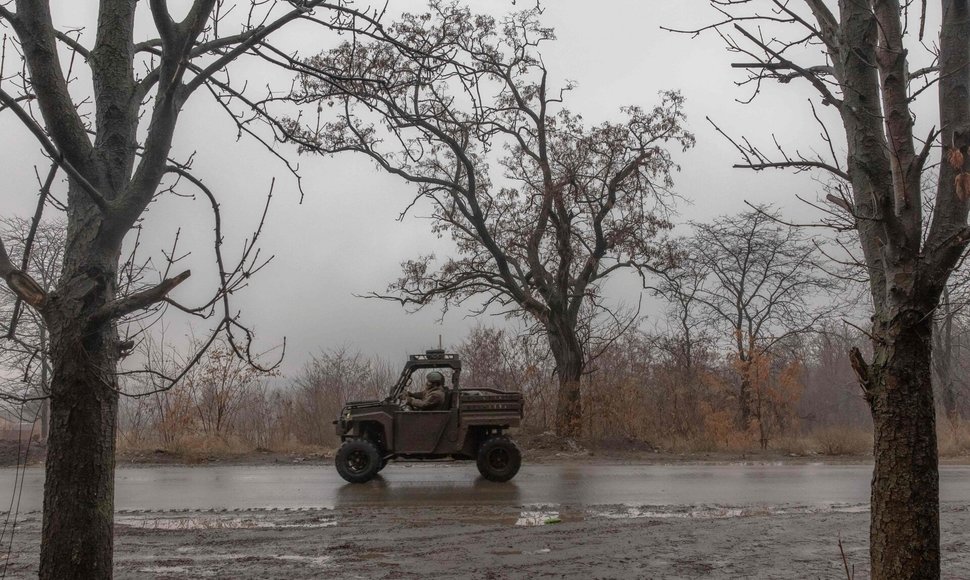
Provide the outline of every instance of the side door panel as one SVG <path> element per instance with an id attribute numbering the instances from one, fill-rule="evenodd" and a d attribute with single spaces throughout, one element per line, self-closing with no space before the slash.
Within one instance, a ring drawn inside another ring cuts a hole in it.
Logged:
<path id="1" fill-rule="evenodd" d="M 457 438 L 457 410 L 418 411 L 401 411 L 395 414 L 395 451 L 399 453 L 413 454 L 440 453 L 448 453 L 455 447 Z"/>

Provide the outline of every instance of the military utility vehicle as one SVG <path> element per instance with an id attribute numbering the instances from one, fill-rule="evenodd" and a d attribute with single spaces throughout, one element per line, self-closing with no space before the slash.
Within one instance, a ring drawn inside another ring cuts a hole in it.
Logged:
<path id="1" fill-rule="evenodd" d="M 336 471 L 350 483 L 362 483 L 371 479 L 392 459 L 421 460 L 435 460 L 449 458 L 457 460 L 475 460 L 480 473 L 488 480 L 504 482 L 515 476 L 521 464 L 521 454 L 514 442 L 506 434 L 507 430 L 520 424 L 523 413 L 523 399 L 520 393 L 485 388 L 465 389 L 460 388 L 461 362 L 458 355 L 439 350 L 429 350 L 422 354 L 410 355 L 399 378 L 384 400 L 347 402 L 334 424 L 342 443 L 335 457 Z M 417 377 L 434 370 L 450 376 L 452 385 L 445 384 L 444 403 L 437 410 L 413 410 L 407 404 L 408 389 Z"/>

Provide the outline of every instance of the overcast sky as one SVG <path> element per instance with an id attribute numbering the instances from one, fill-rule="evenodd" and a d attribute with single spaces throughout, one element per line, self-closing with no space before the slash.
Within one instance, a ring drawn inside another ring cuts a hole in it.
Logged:
<path id="1" fill-rule="evenodd" d="M 295 151 L 282 147 L 279 152 L 299 162 L 306 196 L 301 205 L 295 181 L 279 163 L 249 139 L 236 140 L 235 129 L 211 98 L 201 92 L 189 101 L 180 122 L 173 157 L 184 159 L 195 150 L 194 172 L 218 194 L 223 208 L 227 252 L 234 255 L 257 220 L 273 176 L 277 181 L 261 247 L 277 257 L 236 300 L 245 320 L 257 330 L 264 349 L 287 339 L 288 353 L 284 371 L 293 373 L 313 353 L 341 345 L 393 359 L 436 344 L 440 333 L 446 345 L 459 343 L 476 321 L 454 310 L 439 325 L 437 307 L 410 316 L 399 305 L 354 297 L 375 290 L 382 290 L 398 275 L 400 261 L 428 252 L 448 253 L 448 243 L 436 239 L 418 213 L 401 221 L 395 220 L 413 196 L 413 189 L 400 180 L 378 172 L 371 162 L 349 154 L 335 159 L 296 156 Z M 677 158 L 683 169 L 676 177 L 676 191 L 688 201 L 679 207 L 677 221 L 704 220 L 745 210 L 744 201 L 776 203 L 791 215 L 803 217 L 807 209 L 793 198 L 797 193 L 814 200 L 819 185 L 806 175 L 756 174 L 730 168 L 737 158 L 730 144 L 716 134 L 704 117 L 709 116 L 731 134 L 746 134 L 768 146 L 773 132 L 783 144 L 806 147 L 817 144 L 818 129 L 806 104 L 811 91 L 797 83 L 768 89 L 753 105 L 740 105 L 734 99 L 748 97 L 747 90 L 733 85 L 743 74 L 729 66 L 732 60 L 715 34 L 693 38 L 662 31 L 659 26 L 695 27 L 715 19 L 705 0 L 615 0 L 603 1 L 557 0 L 546 2 L 544 21 L 556 29 L 558 40 L 544 47 L 542 55 L 554 81 L 575 80 L 579 87 L 568 95 L 566 105 L 592 124 L 615 117 L 622 105 L 653 106 L 661 89 L 679 89 L 686 96 L 688 122 L 697 137 L 697 147 Z M 151 206 L 145 217 L 144 254 L 159 256 L 180 226 L 193 275 L 173 296 L 189 304 L 215 286 L 211 258 L 212 219 L 204 201 L 169 197 Z M 28 216 L 36 201 L 32 164 L 45 168 L 37 146 L 10 114 L 0 115 L 0 171 L 5 178 L 0 211 Z M 95 0 L 53 1 L 58 24 L 92 27 L 97 5 Z M 333 42 L 333 37 L 307 28 L 274 37 L 276 43 L 308 55 Z M 288 77 L 245 62 L 236 74 L 250 76 L 255 83 L 288 83 Z M 608 286 L 613 299 L 637 302 L 637 280 L 632 276 L 614 281 Z M 472 1 L 473 8 L 497 15 L 514 8 L 509 0 Z M 186 334 L 186 319 L 172 316 L 167 320 L 169 338 Z M 392 8 L 422 9 L 423 2 L 392 2 Z M 648 327 L 662 315 L 652 303 Z M 502 319 L 488 319 L 487 324 L 502 324 Z"/>

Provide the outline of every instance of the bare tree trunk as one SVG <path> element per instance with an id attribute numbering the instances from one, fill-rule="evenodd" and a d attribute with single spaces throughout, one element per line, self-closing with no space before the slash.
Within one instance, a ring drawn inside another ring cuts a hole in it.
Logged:
<path id="1" fill-rule="evenodd" d="M 48 443 L 44 497 L 44 523 L 41 549 L 40 578 L 53 580 L 110 578 L 112 574 L 114 484 L 114 458 L 118 403 L 116 371 L 119 354 L 117 331 L 113 322 L 90 323 L 91 315 L 115 297 L 118 262 L 118 254 L 101 244 L 97 238 L 101 217 L 92 205 L 73 198 L 74 210 L 70 214 L 63 280 L 86 279 L 88 283 L 60 284 L 63 294 L 52 296 L 48 314 L 53 368 L 51 388 L 52 429 Z"/>
<path id="2" fill-rule="evenodd" d="M 751 382 L 749 373 L 750 371 L 750 363 L 742 363 L 744 366 L 742 370 L 742 374 L 738 396 L 739 413 L 738 418 L 738 426 L 742 432 L 746 432 L 750 426 L 751 419 L 752 415 L 751 410 Z"/>
<path id="3" fill-rule="evenodd" d="M 557 372 L 559 380 L 559 388 L 556 415 L 556 434 L 561 437 L 579 438 L 582 433 L 581 379 L 584 366 L 584 359 L 579 339 L 573 335 L 549 333 L 550 344 L 557 366 Z"/>
<path id="4" fill-rule="evenodd" d="M 56 351 L 57 362 L 52 385 L 52 431 L 48 442 L 46 477 L 44 496 L 44 521 L 40 573 L 42 579 L 81 579 L 110 578 L 112 574 L 114 473 L 114 457 L 118 394 L 102 382 L 107 376 L 96 367 L 113 365 L 112 357 L 103 349 L 84 348 L 79 345 Z"/>
<path id="5" fill-rule="evenodd" d="M 572 378 L 560 374 L 559 383 L 559 390 L 556 420 L 556 433 L 561 437 L 569 437 L 576 438 L 582 435 L 582 415 L 580 379 Z"/>
<path id="6" fill-rule="evenodd" d="M 41 423 L 41 431 L 40 440 L 42 443 L 46 443 L 49 434 L 50 412 L 50 404 L 49 399 L 41 400 L 41 411 L 40 415 Z"/>
<path id="7" fill-rule="evenodd" d="M 46 326 L 42 324 L 40 328 L 41 375 L 41 389 L 42 393 L 49 396 L 50 394 L 47 331 Z M 41 441 L 46 443 L 49 435 L 50 415 L 50 399 L 46 398 L 41 401 L 41 407 L 40 411 L 41 419 Z"/>
<path id="8" fill-rule="evenodd" d="M 756 403 L 756 411 L 755 415 L 758 422 L 759 434 L 759 442 L 761 450 L 766 450 L 768 447 L 770 437 L 766 423 L 766 413 L 763 395 L 760 388 L 758 389 Z"/>
<path id="9" fill-rule="evenodd" d="M 876 335 L 875 363 L 869 367 L 866 386 L 874 422 L 874 452 L 875 462 L 871 498 L 870 553 L 873 579 L 909 579 L 938 578 L 940 573 L 939 484 L 934 402 L 931 381 L 931 324 L 928 316 L 913 312 L 913 319 L 888 326 Z"/>

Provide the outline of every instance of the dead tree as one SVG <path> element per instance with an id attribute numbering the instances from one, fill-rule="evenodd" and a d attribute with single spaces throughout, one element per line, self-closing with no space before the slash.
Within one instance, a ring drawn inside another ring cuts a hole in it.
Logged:
<path id="1" fill-rule="evenodd" d="M 240 58 L 251 54 L 272 34 L 299 20 L 338 29 L 371 26 L 371 16 L 346 9 L 343 4 L 312 0 L 285 2 L 194 0 L 180 16 L 173 15 L 165 0 L 101 0 L 94 37 L 56 28 L 48 0 L 0 0 L 0 26 L 4 27 L 5 70 L 0 73 L 0 113 L 16 116 L 69 181 L 65 201 L 67 236 L 61 277 L 50 293 L 10 260 L 0 240 L 0 275 L 21 300 L 39 313 L 50 336 L 51 382 L 51 432 L 48 444 L 40 570 L 41 578 L 109 578 L 112 574 L 112 545 L 115 437 L 119 393 L 118 361 L 133 345 L 128 337 L 119 335 L 119 322 L 166 304 L 199 315 L 215 315 L 215 331 L 226 331 L 237 355 L 248 357 L 251 335 L 239 321 L 228 301 L 264 263 L 250 238 L 235 266 L 222 251 L 223 238 L 217 198 L 191 170 L 190 163 L 169 158 L 182 109 L 198 92 L 209 93 L 232 114 L 240 131 L 258 136 L 252 125 L 253 120 L 275 125 L 262 104 L 230 79 L 229 67 Z M 215 212 L 215 249 L 218 265 L 217 291 L 208 303 L 195 307 L 181 306 L 168 296 L 190 274 L 169 272 L 173 258 L 155 284 L 125 285 L 123 244 L 153 198 L 163 192 L 166 176 L 198 191 Z M 149 11 L 154 28 L 143 40 L 135 37 L 136 11 Z M 87 95 L 70 79 L 88 74 L 94 94 Z"/>
<path id="2" fill-rule="evenodd" d="M 710 1 L 720 20 L 694 33 L 715 29 L 740 59 L 734 66 L 749 72 L 743 84 L 757 91 L 765 82 L 803 83 L 816 93 L 811 110 L 821 121 L 830 114 L 843 126 L 844 142 L 823 128 L 821 154 L 786 153 L 780 146 L 769 152 L 745 140 L 734 140 L 743 159 L 737 166 L 757 170 L 773 168 L 828 172 L 841 195 L 828 195 L 826 211 L 856 232 L 873 311 L 870 333 L 874 355 L 868 360 L 856 349 L 851 360 L 872 413 L 875 431 L 870 550 L 872 574 L 876 579 L 939 578 L 940 572 L 939 492 L 935 412 L 931 379 L 932 319 L 948 279 L 970 241 L 967 217 L 970 194 L 970 49 L 970 3 L 966 0 L 941 0 L 927 19 L 928 4 L 894 0 Z M 924 225 L 921 182 L 935 148 L 941 164 L 931 222 Z M 931 87 L 939 91 L 938 115 L 920 135 L 916 133 L 913 102 Z M 940 21 L 939 42 L 922 44 L 926 21 Z M 910 58 L 925 60 L 925 66 L 911 70 Z"/>
<path id="3" fill-rule="evenodd" d="M 560 436 L 578 436 L 581 429 L 580 378 L 597 349 L 587 337 L 612 338 L 630 322 L 610 308 L 600 292 L 605 279 L 620 269 L 630 269 L 645 277 L 668 267 L 673 256 L 663 237 L 670 226 L 664 210 L 673 197 L 669 190 L 676 167 L 667 148 L 687 149 L 694 139 L 684 127 L 683 98 L 675 92 L 662 93 L 662 103 L 652 109 L 623 107 L 623 120 L 589 127 L 561 105 L 572 85 L 554 88 L 538 51 L 554 34 L 539 23 L 539 9 L 526 10 L 499 20 L 435 0 L 428 15 L 406 15 L 387 31 L 391 41 L 366 44 L 348 43 L 304 61 L 290 59 L 281 51 L 263 51 L 267 58 L 299 73 L 300 88 L 290 98 L 313 105 L 317 112 L 292 122 L 289 135 L 304 151 L 326 154 L 353 151 L 370 156 L 381 168 L 418 186 L 417 206 L 430 208 L 433 233 L 452 239 L 459 256 L 439 261 L 427 255 L 403 263 L 403 276 L 380 297 L 419 307 L 438 301 L 448 306 L 481 299 L 480 313 L 490 308 L 527 318 L 548 339 L 560 384 L 556 425 Z M 605 321 L 611 330 L 592 329 Z"/>

